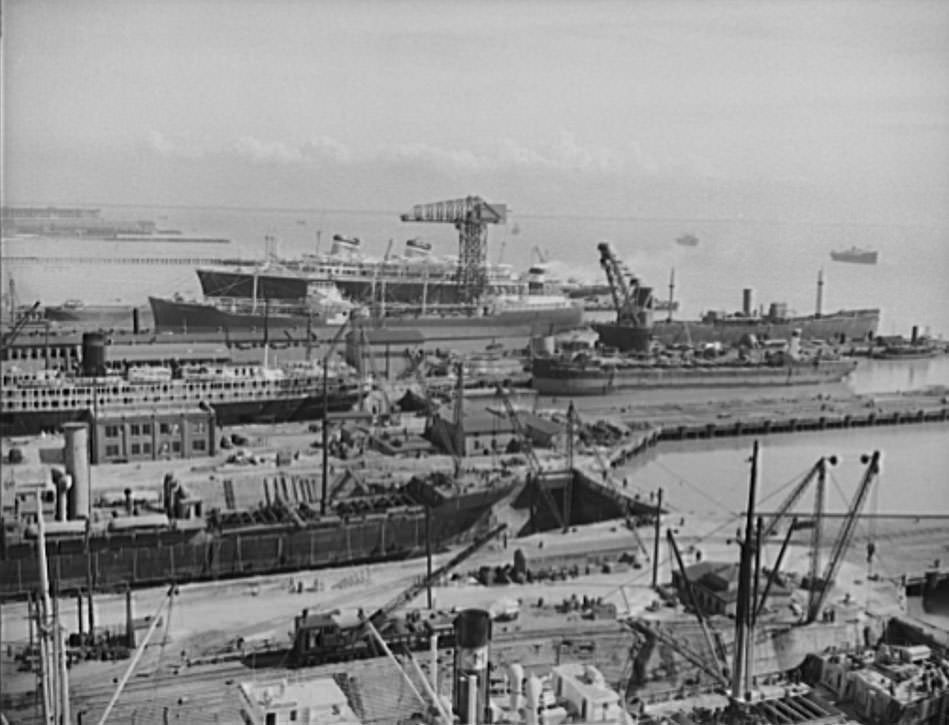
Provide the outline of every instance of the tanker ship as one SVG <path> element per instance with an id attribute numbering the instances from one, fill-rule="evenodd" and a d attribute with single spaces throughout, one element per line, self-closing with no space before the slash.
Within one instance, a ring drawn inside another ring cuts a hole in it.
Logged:
<path id="1" fill-rule="evenodd" d="M 34 434 L 57 428 L 68 422 L 86 420 L 94 410 L 127 411 L 132 412 L 164 406 L 186 407 L 203 406 L 213 409 L 217 424 L 224 425 L 263 421 L 307 420 L 321 417 L 325 405 L 331 413 L 350 410 L 366 391 L 349 366 L 332 364 L 326 371 L 327 395 L 323 395 L 324 375 L 319 363 L 301 362 L 279 367 L 252 364 L 154 365 L 132 367 L 109 375 L 106 364 L 105 335 L 87 332 L 83 337 L 80 375 L 71 375 L 59 370 L 28 373 L 8 372 L 3 377 L 0 425 L 5 434 Z"/>

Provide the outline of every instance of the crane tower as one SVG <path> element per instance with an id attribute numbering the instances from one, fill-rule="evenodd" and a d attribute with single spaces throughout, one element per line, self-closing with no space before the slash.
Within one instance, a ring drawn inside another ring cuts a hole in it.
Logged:
<path id="1" fill-rule="evenodd" d="M 476 195 L 462 199 L 415 205 L 410 212 L 400 216 L 403 222 L 430 222 L 454 224 L 459 233 L 459 257 L 457 275 L 463 303 L 476 303 L 484 293 L 486 281 L 487 224 L 506 224 L 507 210 L 506 204 L 491 204 Z"/>

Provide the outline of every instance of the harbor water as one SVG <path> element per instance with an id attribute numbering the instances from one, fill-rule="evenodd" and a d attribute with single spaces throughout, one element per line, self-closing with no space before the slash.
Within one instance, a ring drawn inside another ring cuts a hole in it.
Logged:
<path id="1" fill-rule="evenodd" d="M 608 219 L 520 214 L 515 199 L 505 199 L 513 208 L 507 225 L 490 228 L 488 259 L 510 264 L 515 272 L 525 272 L 536 256 L 532 250 L 538 246 L 549 258 L 549 276 L 576 277 L 592 282 L 605 282 L 595 244 L 607 239 L 633 272 L 665 299 L 671 268 L 675 268 L 678 317 L 693 319 L 706 310 L 740 311 L 743 288 L 751 288 L 753 309 L 784 301 L 792 313 L 807 314 L 815 312 L 817 270 L 824 269 L 823 310 L 881 307 L 880 334 L 909 334 L 913 324 L 936 335 L 949 335 L 949 287 L 944 282 L 949 263 L 949 229 L 937 226 L 730 220 L 723 221 Z M 457 255 L 457 233 L 450 224 L 405 224 L 397 218 L 401 211 L 241 210 L 186 208 L 142 208 L 101 206 L 103 217 L 115 219 L 150 219 L 167 228 L 232 239 L 232 244 L 113 242 L 73 239 L 16 238 L 3 240 L 3 292 L 13 278 L 20 302 L 40 301 L 52 305 L 76 298 L 88 304 L 146 304 L 147 295 L 197 297 L 200 292 L 192 264 L 172 261 L 220 258 L 264 258 L 266 236 L 276 239 L 278 255 L 292 257 L 329 248 L 333 234 L 360 237 L 365 255 L 381 258 L 390 239 L 396 240 L 392 251 L 400 253 L 407 238 L 418 237 L 432 244 L 435 256 Z M 829 250 L 855 244 L 879 250 L 877 265 L 844 264 L 830 261 Z M 685 247 L 673 241 L 688 230 L 701 240 L 696 247 Z M 146 265 L 121 262 L 132 256 L 153 260 Z M 93 269 L 97 284 L 88 284 Z M 421 200 L 409 199 L 406 208 Z"/>

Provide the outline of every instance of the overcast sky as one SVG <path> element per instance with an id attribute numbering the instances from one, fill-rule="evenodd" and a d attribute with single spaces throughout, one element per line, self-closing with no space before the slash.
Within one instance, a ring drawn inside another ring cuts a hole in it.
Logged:
<path id="1" fill-rule="evenodd" d="M 949 214 L 949 3 L 945 2 L 543 2 L 253 2 L 245 0 L 174 2 L 5 0 L 3 10 L 4 198 L 9 200 L 387 209 L 470 193 L 506 201 L 524 212 L 629 216 L 787 218 L 944 224 Z"/>

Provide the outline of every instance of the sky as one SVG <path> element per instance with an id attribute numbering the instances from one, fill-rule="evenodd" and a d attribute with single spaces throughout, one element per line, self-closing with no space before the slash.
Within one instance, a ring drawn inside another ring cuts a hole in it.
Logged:
<path id="1" fill-rule="evenodd" d="M 4 0 L 3 7 L 3 191 L 4 201 L 388 210 L 472 193 L 503 201 L 524 213 L 656 218 L 790 219 L 949 225 L 949 2 L 796 1 L 516 2 L 193 0 L 189 2 Z"/>

